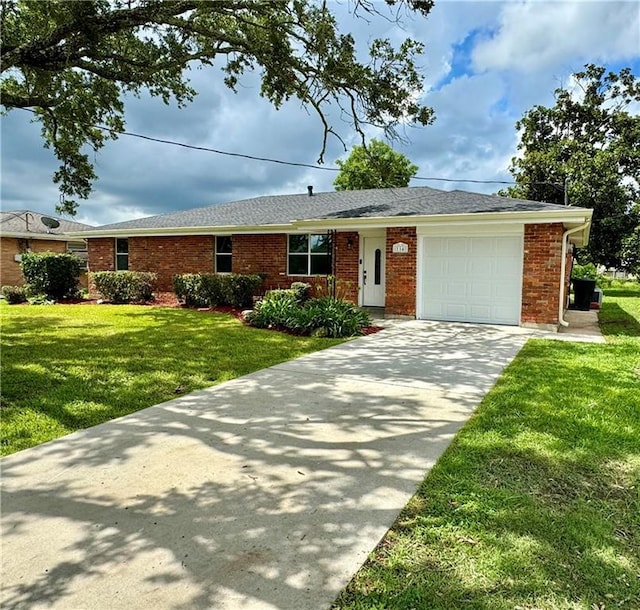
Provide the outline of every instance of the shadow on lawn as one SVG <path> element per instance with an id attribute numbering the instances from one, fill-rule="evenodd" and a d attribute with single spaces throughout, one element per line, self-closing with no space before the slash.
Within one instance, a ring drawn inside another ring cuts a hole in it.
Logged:
<path id="1" fill-rule="evenodd" d="M 602 332 L 606 336 L 613 337 L 617 336 L 636 337 L 640 336 L 640 322 L 633 316 L 628 313 L 616 303 L 604 302 L 601 313 L 599 317 L 599 321 Z M 640 297 L 640 293 L 630 293 L 629 296 L 635 296 Z"/>
<path id="2" fill-rule="evenodd" d="M 369 540 L 379 540 L 429 467 L 524 340 L 501 339 L 501 333 L 471 327 L 438 325 L 431 333 L 388 331 L 336 347 L 329 358 L 320 352 L 214 388 L 209 388 L 3 460 L 4 557 L 14 556 L 38 525 L 37 557 L 5 574 L 5 607 L 30 607 L 45 599 L 51 607 L 82 604 L 92 597 L 110 596 L 111 607 L 166 606 L 169 598 L 173 609 L 229 607 L 302 608 L 328 607 L 356 567 L 342 558 L 346 552 L 365 559 Z M 429 403 L 418 390 L 428 386 L 437 392 Z M 440 408 L 445 397 L 453 402 L 447 410 Z"/>

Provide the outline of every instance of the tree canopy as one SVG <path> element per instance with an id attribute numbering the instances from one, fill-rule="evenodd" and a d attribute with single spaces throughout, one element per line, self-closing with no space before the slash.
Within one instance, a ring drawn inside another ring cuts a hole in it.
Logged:
<path id="1" fill-rule="evenodd" d="M 339 159 L 335 162 L 341 168 L 334 182 L 335 189 L 339 191 L 408 186 L 411 179 L 417 173 L 418 169 L 405 155 L 394 150 L 391 146 L 384 142 L 373 138 L 367 146 L 354 146 L 349 156 L 344 161 Z"/>
<path id="2" fill-rule="evenodd" d="M 390 135 L 400 123 L 430 124 L 433 110 L 418 103 L 423 80 L 413 60 L 423 52 L 423 45 L 408 38 L 396 50 L 388 39 L 371 40 L 367 60 L 359 60 L 353 35 L 340 33 L 335 17 L 326 3 L 314 0 L 263 1 L 243 0 L 89 0 L 78 2 L 56 0 L 3 0 L 0 10 L 0 29 L 2 57 L 1 102 L 5 109 L 24 108 L 32 110 L 41 127 L 45 146 L 51 147 L 62 165 L 54 175 L 64 199 L 57 210 L 74 214 L 77 204 L 73 197 L 87 198 L 97 176 L 85 148 L 98 150 L 124 130 L 123 93 L 138 95 L 144 90 L 168 103 L 173 98 L 182 107 L 196 95 L 185 74 L 190 67 L 220 65 L 226 85 L 235 92 L 245 71 L 258 70 L 261 76 L 261 94 L 278 109 L 287 99 L 296 98 L 317 114 L 324 128 L 318 163 L 322 162 L 329 134 L 341 138 L 329 121 L 326 108 L 333 103 L 362 136 L 365 124 L 381 127 Z M 386 0 L 386 4 L 402 6 L 426 17 L 434 0 Z M 350 9 L 370 17 L 378 12 L 370 0 L 355 0 Z"/>
<path id="3" fill-rule="evenodd" d="M 629 111 L 630 104 L 640 102 L 640 83 L 628 67 L 616 73 L 589 63 L 583 71 L 572 75 L 575 85 L 572 89 L 560 88 L 555 91 L 555 103 L 553 107 L 536 106 L 525 114 L 515 127 L 521 132 L 520 156 L 513 158 L 510 170 L 518 183 L 505 192 L 510 196 L 562 204 L 564 200 L 563 185 L 567 179 L 569 204 L 594 209 L 590 245 L 578 255 L 582 260 L 616 267 L 620 266 L 624 240 L 639 222 L 640 176 L 640 116 Z"/>

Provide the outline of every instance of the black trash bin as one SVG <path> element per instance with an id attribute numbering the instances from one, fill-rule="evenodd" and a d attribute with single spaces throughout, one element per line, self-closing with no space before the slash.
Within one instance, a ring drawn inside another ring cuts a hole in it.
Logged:
<path id="1" fill-rule="evenodd" d="M 589 311 L 593 293 L 595 289 L 596 283 L 596 279 L 576 278 L 572 278 L 572 281 L 574 293 L 574 305 L 576 309 L 583 311 Z"/>

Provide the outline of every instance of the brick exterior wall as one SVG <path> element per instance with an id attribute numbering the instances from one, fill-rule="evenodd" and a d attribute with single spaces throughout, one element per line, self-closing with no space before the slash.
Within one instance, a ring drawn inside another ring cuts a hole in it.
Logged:
<path id="1" fill-rule="evenodd" d="M 521 323 L 529 324 L 558 325 L 560 277 L 562 252 L 562 237 L 564 230 L 562 223 L 525 224 Z"/>
<path id="2" fill-rule="evenodd" d="M 88 267 L 90 272 L 103 271 L 111 271 L 115 270 L 115 242 L 113 238 L 92 238 L 87 240 L 88 260 Z"/>
<path id="3" fill-rule="evenodd" d="M 400 227 L 398 228 L 388 228 L 386 238 L 386 282 L 385 315 L 399 315 L 416 317 L 417 263 L 417 236 L 415 227 Z M 408 253 L 392 253 L 393 243 L 402 242 L 407 244 L 409 249 Z"/>
<path id="4" fill-rule="evenodd" d="M 129 237 L 129 269 L 137 271 L 151 271 L 158 274 L 158 291 L 172 291 L 172 276 L 181 273 L 214 272 L 214 236 L 179 236 L 175 237 Z M 291 283 L 304 281 L 318 286 L 318 290 L 326 290 L 325 278 L 287 275 L 287 236 L 283 234 L 239 234 L 232 236 L 233 249 L 232 262 L 232 271 L 239 274 L 266 273 L 263 290 L 289 287 Z M 336 238 L 336 272 L 340 296 L 357 303 L 358 287 L 358 233 L 339 233 Z M 89 271 L 115 270 L 115 238 L 96 238 L 89 240 Z M 353 241 L 350 250 L 347 244 L 349 238 Z"/>
<path id="5" fill-rule="evenodd" d="M 148 271 L 158 274 L 157 291 L 173 291 L 173 276 L 182 273 L 210 273 L 214 271 L 214 249 L 215 245 L 214 236 L 203 236 L 149 237 L 135 237 L 129 238 L 129 270 Z"/>
<path id="6" fill-rule="evenodd" d="M 0 240 L 0 286 L 11 285 L 22 286 L 25 282 L 21 269 L 20 263 L 15 261 L 15 255 L 26 252 L 27 244 L 32 252 L 44 252 L 49 251 L 59 253 L 65 253 L 67 250 L 67 242 L 51 240 L 29 239 L 30 240 L 8 237 L 2 237 Z"/>
<path id="7" fill-rule="evenodd" d="M 174 237 L 129 237 L 129 270 L 152 272 L 158 274 L 157 291 L 173 291 L 172 279 L 175 274 L 184 273 L 212 272 L 214 267 L 214 236 L 178 236 Z M 89 271 L 115 271 L 115 238 L 95 238 L 88 241 Z"/>

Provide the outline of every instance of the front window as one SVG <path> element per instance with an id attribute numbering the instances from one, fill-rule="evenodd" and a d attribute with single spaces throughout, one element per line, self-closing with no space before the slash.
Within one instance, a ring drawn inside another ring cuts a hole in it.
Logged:
<path id="1" fill-rule="evenodd" d="M 128 270 L 129 266 L 129 258 L 128 239 L 124 238 L 116 238 L 116 271 L 124 270 Z"/>
<path id="2" fill-rule="evenodd" d="M 327 234 L 305 234 L 303 235 L 289 235 L 288 246 L 288 275 L 295 275 L 312 276 L 317 275 L 328 275 L 332 273 L 331 237 Z"/>
<path id="3" fill-rule="evenodd" d="M 232 273 L 232 236 L 216 236 L 215 268 L 217 273 Z"/>

